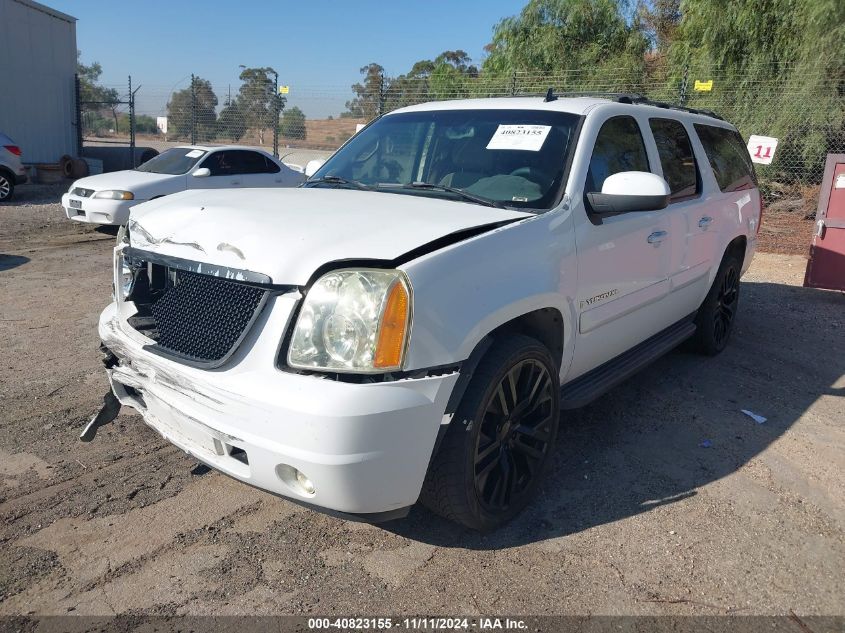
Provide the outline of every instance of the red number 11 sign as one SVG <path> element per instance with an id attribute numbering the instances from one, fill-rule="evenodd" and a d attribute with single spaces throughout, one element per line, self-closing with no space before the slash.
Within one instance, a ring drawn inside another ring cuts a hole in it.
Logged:
<path id="1" fill-rule="evenodd" d="M 778 142 L 777 138 L 772 137 L 752 135 L 749 139 L 747 146 L 752 162 L 767 165 L 772 163 Z"/>

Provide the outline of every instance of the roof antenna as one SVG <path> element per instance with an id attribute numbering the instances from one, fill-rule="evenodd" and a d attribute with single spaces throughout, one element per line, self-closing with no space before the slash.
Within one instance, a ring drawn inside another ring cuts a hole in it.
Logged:
<path id="1" fill-rule="evenodd" d="M 554 94 L 554 90 L 551 86 L 548 90 L 544 99 L 544 102 L 551 102 L 557 100 L 557 96 Z"/>

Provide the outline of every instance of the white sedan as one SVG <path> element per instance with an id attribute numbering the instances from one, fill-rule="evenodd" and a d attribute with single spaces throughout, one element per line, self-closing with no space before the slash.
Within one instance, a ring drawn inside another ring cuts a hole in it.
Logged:
<path id="1" fill-rule="evenodd" d="M 212 147 L 202 146 L 183 146 L 169 149 L 134 169 L 96 175 L 78 179 L 62 197 L 62 205 L 68 218 L 76 221 L 108 225 L 121 225 L 128 221 L 131 207 L 146 201 L 189 189 L 294 187 L 303 182 L 306 176 L 282 163 L 268 153 L 247 147 L 233 146 Z"/>

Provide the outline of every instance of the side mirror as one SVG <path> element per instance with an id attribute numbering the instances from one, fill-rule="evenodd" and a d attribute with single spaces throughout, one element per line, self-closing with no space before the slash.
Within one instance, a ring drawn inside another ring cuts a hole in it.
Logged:
<path id="1" fill-rule="evenodd" d="M 306 176 L 310 178 L 326 161 L 323 159 L 312 159 L 306 164 L 304 172 Z"/>
<path id="2" fill-rule="evenodd" d="M 201 178 L 210 176 L 211 174 L 210 169 L 203 167 L 204 168 L 199 168 L 193 171 L 192 174 L 193 177 Z"/>
<path id="3" fill-rule="evenodd" d="M 587 194 L 587 198 L 594 213 L 599 214 L 638 212 L 658 210 L 666 208 L 669 203 L 670 189 L 664 178 L 648 172 L 630 171 L 611 175 L 605 179 L 601 193 L 592 192 Z"/>

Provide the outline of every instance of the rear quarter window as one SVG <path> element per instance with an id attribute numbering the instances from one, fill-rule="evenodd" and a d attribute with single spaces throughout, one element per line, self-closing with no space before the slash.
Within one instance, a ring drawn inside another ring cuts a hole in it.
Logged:
<path id="1" fill-rule="evenodd" d="M 724 128 L 702 124 L 695 124 L 694 128 L 703 146 L 714 175 L 719 187 L 722 192 L 731 192 L 755 187 L 757 183 L 753 165 L 745 144 L 737 131 Z"/>

